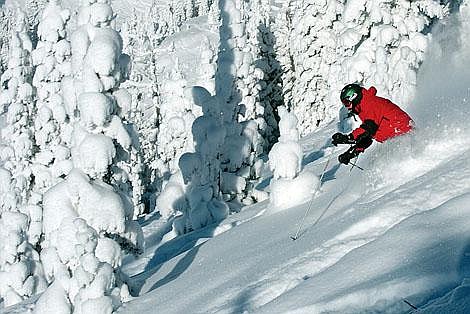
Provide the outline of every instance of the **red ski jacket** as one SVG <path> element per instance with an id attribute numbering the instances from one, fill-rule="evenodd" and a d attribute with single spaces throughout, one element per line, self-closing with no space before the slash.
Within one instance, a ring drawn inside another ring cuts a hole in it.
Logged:
<path id="1" fill-rule="evenodd" d="M 382 142 L 390 138 L 409 132 L 413 127 L 413 121 L 410 116 L 396 105 L 387 99 L 376 96 L 377 89 L 374 86 L 369 89 L 362 88 L 362 92 L 363 96 L 360 102 L 354 109 L 354 113 L 358 114 L 363 124 L 352 132 L 354 139 L 365 133 L 379 142 Z"/>

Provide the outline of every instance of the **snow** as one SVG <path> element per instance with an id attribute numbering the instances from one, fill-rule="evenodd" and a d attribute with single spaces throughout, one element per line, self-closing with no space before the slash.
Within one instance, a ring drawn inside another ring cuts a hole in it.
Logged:
<path id="1" fill-rule="evenodd" d="M 80 111 L 81 117 L 81 123 L 91 128 L 95 126 L 101 127 L 105 125 L 105 123 L 109 122 L 111 114 L 113 111 L 113 105 L 111 99 L 105 95 L 101 93 L 95 92 L 90 92 L 86 93 L 82 93 L 78 98 L 78 107 Z"/>
<path id="2" fill-rule="evenodd" d="M 187 206 L 185 198 L 184 183 L 180 182 L 169 181 L 165 185 L 162 192 L 156 200 L 156 208 L 160 213 L 165 220 L 169 218 L 177 213 L 177 211 L 183 212 Z"/>
<path id="3" fill-rule="evenodd" d="M 88 48 L 85 58 L 85 63 L 86 61 L 99 76 L 108 76 L 112 74 L 115 69 L 115 66 L 119 56 L 122 51 L 122 43 L 117 32 L 111 29 L 102 29 L 98 30 L 93 30 L 94 32 L 91 36 L 91 42 Z"/>
<path id="4" fill-rule="evenodd" d="M 78 151 L 75 162 L 76 166 L 82 169 L 86 173 L 92 177 L 102 177 L 108 171 L 108 167 L 112 162 L 116 152 L 112 139 L 102 134 L 88 134 L 81 142 L 78 147 Z"/>
<path id="5" fill-rule="evenodd" d="M 272 211 L 289 208 L 307 202 L 313 195 L 312 194 L 318 189 L 319 185 L 318 177 L 310 171 L 303 171 L 294 178 L 292 179 L 287 179 L 281 178 L 272 182 L 270 188 L 270 199 L 273 207 Z"/>
<path id="6" fill-rule="evenodd" d="M 60 283 L 57 281 L 52 284 L 52 285 L 44 294 L 44 298 L 41 298 L 36 305 L 33 312 L 35 314 L 39 314 L 46 313 L 52 309 L 58 313 L 70 313 L 71 305 L 68 299 L 63 287 L 59 287 Z"/>

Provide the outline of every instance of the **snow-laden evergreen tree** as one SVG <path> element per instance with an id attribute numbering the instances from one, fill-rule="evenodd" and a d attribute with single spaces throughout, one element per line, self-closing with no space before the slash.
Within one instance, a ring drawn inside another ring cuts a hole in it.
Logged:
<path id="1" fill-rule="evenodd" d="M 259 88 L 256 81 L 253 50 L 249 46 L 245 22 L 248 18 L 248 3 L 244 1 L 219 1 L 220 10 L 219 47 L 219 53 L 217 61 L 217 72 L 215 78 L 216 93 L 221 105 L 224 127 L 226 131 L 225 143 L 220 157 L 222 164 L 222 190 L 225 200 L 243 204 L 253 203 L 253 199 L 249 192 L 252 182 L 258 175 L 262 165 L 257 157 L 263 152 L 263 142 L 260 133 L 260 126 L 264 123 L 256 120 L 256 115 L 262 109 L 258 101 L 258 94 Z"/>
<path id="2" fill-rule="evenodd" d="M 174 173 L 178 168 L 178 161 L 181 154 L 192 149 L 193 145 L 192 143 L 191 126 L 195 118 L 193 104 L 186 99 L 193 97 L 187 94 L 188 83 L 181 73 L 178 64 L 176 63 L 168 78 L 161 83 L 160 88 L 160 131 L 157 137 L 158 153 L 158 159 L 162 161 L 170 173 Z"/>
<path id="3" fill-rule="evenodd" d="M 205 87 L 211 92 L 215 92 L 215 82 L 214 80 L 217 69 L 216 61 L 217 57 L 217 48 L 213 46 L 210 41 L 206 36 L 203 41 L 203 45 L 201 45 L 200 51 L 200 55 L 201 63 L 199 69 L 200 76 L 201 80 L 205 83 Z"/>
<path id="4" fill-rule="evenodd" d="M 38 253 L 35 248 L 41 233 L 41 226 L 42 214 L 39 206 L 23 204 L 18 189 L 16 180 L 8 170 L 0 168 L 0 298 L 6 307 L 17 303 L 45 290 L 47 286 Z"/>
<path id="5" fill-rule="evenodd" d="M 276 108 L 283 105 L 282 86 L 282 69 L 275 50 L 276 44 L 275 34 L 273 32 L 276 26 L 271 22 L 270 10 L 271 6 L 269 1 L 261 0 L 251 2 L 250 13 L 247 28 L 249 46 L 254 56 L 254 72 L 250 74 L 255 83 L 252 94 L 256 94 L 255 103 L 250 111 L 248 107 L 249 102 L 244 102 L 247 107 L 248 112 L 252 111 L 254 113 L 246 115 L 257 121 L 259 130 L 263 139 L 263 146 L 265 151 L 269 151 L 279 136 L 277 111 Z"/>
<path id="6" fill-rule="evenodd" d="M 41 18 L 42 11 L 45 7 L 49 1 L 47 0 L 26 0 L 25 3 L 24 12 L 25 10 L 27 16 L 28 22 L 31 28 L 31 29 L 36 27 L 33 26 L 38 24 Z"/>
<path id="7" fill-rule="evenodd" d="M 293 21 L 293 17 L 296 11 L 295 5 L 299 2 L 290 0 L 288 1 L 284 1 L 281 8 L 278 13 L 277 13 L 273 22 L 273 29 L 275 41 L 274 51 L 276 55 L 276 59 L 279 63 L 281 68 L 282 92 L 283 101 L 289 109 L 292 105 L 292 92 L 295 82 L 295 65 L 293 59 L 291 48 L 292 46 L 290 40 L 294 28 Z"/>
<path id="8" fill-rule="evenodd" d="M 213 2 L 217 2 L 213 0 L 197 0 L 195 1 L 196 9 L 196 16 L 208 15 L 206 14 L 208 14 L 213 3 Z"/>
<path id="9" fill-rule="evenodd" d="M 2 131 L 2 138 L 4 145 L 0 156 L 6 169 L 10 172 L 17 181 L 19 191 L 21 194 L 22 202 L 26 203 L 30 194 L 32 185 L 31 158 L 34 154 L 35 150 L 35 142 L 33 128 L 33 116 L 35 112 L 33 101 L 34 93 L 32 85 L 32 79 L 33 73 L 31 58 L 32 44 L 28 34 L 28 28 L 24 13 L 18 10 L 17 24 L 17 28 L 11 37 L 7 70 L 2 75 L 0 81 L 3 88 L 0 95 L 0 104 L 6 113 L 6 125 Z"/>
<path id="10" fill-rule="evenodd" d="M 387 96 L 400 105 L 406 106 L 412 97 L 416 80 L 416 72 L 423 59 L 430 38 L 429 27 L 433 19 L 441 18 L 447 14 L 447 7 L 439 1 L 428 0 L 424 1 L 407 1 L 403 0 L 385 1 L 365 1 L 361 0 L 347 1 L 335 0 L 319 1 L 303 0 L 293 19 L 294 30 L 290 39 L 295 81 L 292 97 L 292 107 L 300 120 L 300 131 L 304 134 L 335 118 L 341 105 L 338 101 L 339 92 L 345 84 L 353 82 L 376 86 L 381 94 Z"/>
<path id="11" fill-rule="evenodd" d="M 300 204 L 306 201 L 312 193 L 318 189 L 319 183 L 319 179 L 309 170 L 302 169 L 303 151 L 299 142 L 300 134 L 297 128 L 298 120 L 294 113 L 281 106 L 278 108 L 280 119 L 279 125 L 280 133 L 279 141 L 274 145 L 269 153 L 269 165 L 273 173 L 273 178 L 270 185 L 270 201 L 276 209 L 281 209 L 288 208 L 296 204 Z"/>
<path id="12" fill-rule="evenodd" d="M 39 41 L 32 53 L 32 59 L 35 69 L 33 84 L 37 91 L 37 96 L 35 110 L 34 132 L 38 151 L 33 160 L 32 170 L 35 178 L 35 191 L 42 193 L 56 183 L 71 170 L 73 166 L 70 157 L 70 135 L 73 127 L 68 123 L 70 119 L 64 106 L 61 89 L 61 80 L 66 76 L 71 75 L 71 64 L 70 60 L 71 50 L 70 44 L 66 38 L 66 23 L 70 16 L 69 11 L 61 8 L 57 0 L 51 0 L 45 8 L 38 26 L 38 37 Z"/>
<path id="13" fill-rule="evenodd" d="M 342 78 L 337 78 L 331 73 L 330 66 L 335 66 L 340 59 L 340 55 L 337 54 L 336 49 L 341 49 L 337 39 L 338 28 L 341 27 L 341 16 L 344 0 L 315 1 L 306 0 L 297 5 L 298 11 L 294 14 L 292 23 L 294 28 L 289 39 L 291 53 L 287 69 L 294 70 L 294 81 L 289 98 L 285 100 L 300 119 L 299 128 L 303 134 L 313 131 L 322 121 L 336 117 L 335 112 L 339 106 L 330 105 L 328 96 L 333 88 L 337 88 L 331 80 L 337 81 Z M 302 15 L 297 12 L 306 11 Z M 329 111 L 330 116 L 324 111 Z M 344 77 L 344 81 L 349 80 Z M 357 5 L 361 5 L 356 1 Z"/>
<path id="14" fill-rule="evenodd" d="M 209 26 L 210 24 L 210 29 L 215 32 L 219 31 L 220 19 L 220 11 L 219 2 L 218 0 L 214 0 L 211 5 L 209 9 L 209 11 L 207 15 L 208 21 Z"/>
<path id="15" fill-rule="evenodd" d="M 190 19 L 195 17 L 207 15 L 215 1 L 211 0 L 181 0 L 179 1 L 170 1 L 165 4 L 158 2 L 152 2 L 148 10 L 142 13 L 134 11 L 131 19 L 124 21 L 122 29 L 125 46 L 131 45 L 125 48 L 131 50 L 131 55 L 134 56 L 132 51 L 136 51 L 139 56 L 143 53 L 151 54 L 165 38 L 178 32 L 183 24 Z"/>
<path id="16" fill-rule="evenodd" d="M 3 298 L 5 305 L 12 305 L 44 290 L 46 286 L 45 279 L 39 259 L 39 255 L 35 248 L 41 238 L 42 224 L 42 215 L 40 205 L 40 197 L 33 193 L 34 177 L 31 171 L 31 159 L 35 151 L 35 141 L 33 133 L 33 117 L 35 110 L 33 102 L 34 92 L 32 85 L 32 71 L 31 56 L 32 44 L 29 38 L 26 18 L 22 11 L 18 11 L 16 29 L 11 36 L 7 71 L 2 74 L 1 79 L 2 90 L 0 96 L 2 108 L 6 111 L 6 125 L 1 131 L 3 144 L 0 148 L 0 155 L 3 166 L 0 170 L 0 234 L 0 298 Z"/>
<path id="17" fill-rule="evenodd" d="M 134 13 L 135 20 L 125 22 L 123 26 L 125 44 L 127 44 L 126 50 L 132 57 L 132 73 L 130 79 L 126 84 L 132 96 L 132 108 L 129 119 L 135 126 L 136 131 L 141 137 L 141 153 L 146 173 L 145 183 L 146 187 L 145 201 L 150 211 L 153 207 L 153 196 L 160 191 L 162 182 L 178 169 L 178 160 L 181 154 L 192 149 L 191 126 L 196 116 L 202 110 L 194 109 L 191 98 L 186 95 L 187 82 L 181 72 L 177 56 L 171 62 L 170 71 L 158 68 L 159 61 L 157 54 L 161 52 L 160 44 L 190 17 L 202 14 L 207 14 L 208 10 L 198 10 L 196 1 L 173 1 L 168 8 L 158 3 L 153 3 L 148 12 L 141 14 Z M 206 81 L 209 86 L 215 72 L 214 65 L 215 55 L 207 39 L 208 48 L 202 47 L 200 52 L 206 54 L 200 59 L 204 62 L 200 71 L 201 75 L 200 80 Z M 176 54 L 173 40 L 169 38 L 167 42 L 169 53 Z M 212 1 L 207 1 L 206 5 L 208 8 Z M 169 60 L 165 60 L 164 65 L 168 65 Z"/>
<path id="18" fill-rule="evenodd" d="M 0 77 L 7 67 L 8 59 L 9 43 L 13 29 L 14 21 L 14 12 L 3 6 L 0 11 Z M 2 112 L 1 107 L 0 112 Z"/>
<path id="19" fill-rule="evenodd" d="M 126 53 L 132 56 L 132 62 L 137 65 L 151 63 L 147 62 L 153 54 L 155 49 L 168 35 L 168 28 L 166 23 L 160 16 L 160 11 L 154 3 L 147 13 L 138 13 L 134 10 L 132 14 L 132 18 L 124 21 L 121 30 Z"/>
<path id="20" fill-rule="evenodd" d="M 163 191 L 157 200 L 157 205 L 161 210 L 162 216 L 178 215 L 173 224 L 175 234 L 180 234 L 199 229 L 210 224 L 218 222 L 227 217 L 229 210 L 228 205 L 221 199 L 220 188 L 221 183 L 220 170 L 220 153 L 225 137 L 225 129 L 223 128 L 220 104 L 216 96 L 211 96 L 209 92 L 203 87 L 196 86 L 191 89 L 192 96 L 196 105 L 202 107 L 203 114 L 194 120 L 192 127 L 192 131 L 194 143 L 194 151 L 183 153 L 179 159 L 179 170 L 165 186 Z"/>
<path id="21" fill-rule="evenodd" d="M 45 234 L 41 256 L 46 276 L 51 285 L 38 301 L 36 313 L 51 313 L 48 305 L 53 300 L 61 305 L 54 309 L 61 313 L 110 313 L 129 298 L 127 286 L 121 279 L 120 267 L 122 255 L 121 250 L 135 252 L 141 250 L 143 237 L 140 227 L 133 219 L 135 205 L 129 190 L 133 188 L 132 173 L 125 165 L 133 166 L 126 157 L 132 153 L 133 141 L 119 115 L 121 108 L 129 106 L 130 97 L 118 86 L 125 77 L 126 58 L 122 53 L 122 40 L 118 32 L 111 27 L 115 15 L 108 1 L 84 1 L 80 9 L 77 21 L 78 27 L 71 36 L 72 60 L 72 76 L 62 79 L 62 85 L 66 111 L 73 124 L 71 156 L 74 167 L 63 181 L 49 189 L 44 195 L 43 229 Z"/>
<path id="22" fill-rule="evenodd" d="M 160 87 L 157 79 L 156 66 L 157 61 L 156 48 L 167 35 L 167 28 L 158 20 L 159 12 L 155 2 L 144 15 L 133 12 L 133 19 L 125 21 L 121 28 L 121 33 L 123 37 L 124 51 L 131 57 L 129 66 L 132 70 L 127 81 L 122 86 L 127 90 L 130 97 L 129 106 L 121 108 L 121 114 L 124 120 L 132 125 L 134 137 L 139 139 L 138 144 L 130 157 L 136 161 L 135 163 L 140 165 L 140 173 L 146 175 L 140 177 L 140 192 L 142 208 L 138 212 L 149 211 L 154 208 L 155 193 L 160 187 L 163 164 L 157 157 L 157 134 L 159 134 L 160 108 Z M 137 189 L 133 189 L 134 195 Z"/>

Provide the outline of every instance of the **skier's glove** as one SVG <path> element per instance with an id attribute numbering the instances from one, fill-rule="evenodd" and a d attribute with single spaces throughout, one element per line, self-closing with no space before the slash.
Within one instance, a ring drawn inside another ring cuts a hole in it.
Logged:
<path id="1" fill-rule="evenodd" d="M 351 159 L 353 158 L 349 152 L 345 152 L 345 153 L 339 155 L 338 157 L 338 161 L 343 164 L 346 165 L 348 165 Z"/>
<path id="2" fill-rule="evenodd" d="M 336 146 L 339 144 L 354 144 L 355 142 L 353 138 L 352 134 L 346 135 L 348 134 L 336 133 L 332 136 L 332 143 L 335 147 Z"/>
<path id="3" fill-rule="evenodd" d="M 354 147 L 350 149 L 342 154 L 341 153 L 338 157 L 338 161 L 343 164 L 348 165 L 351 159 L 356 158 L 354 157 L 358 156 L 361 151 Z"/>

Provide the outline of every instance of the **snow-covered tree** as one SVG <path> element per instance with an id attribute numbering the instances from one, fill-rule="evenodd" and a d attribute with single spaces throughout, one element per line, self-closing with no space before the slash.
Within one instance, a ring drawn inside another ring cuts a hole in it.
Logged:
<path id="1" fill-rule="evenodd" d="M 14 15 L 13 11 L 5 7 L 0 10 L 0 76 L 5 71 L 7 67 L 8 59 L 9 43 L 13 29 L 14 21 Z M 0 112 L 2 112 L 1 109 L 0 107 Z"/>
<path id="2" fill-rule="evenodd" d="M 256 83 L 251 88 L 251 94 L 255 100 L 254 104 L 248 101 L 244 101 L 248 112 L 253 112 L 245 116 L 257 121 L 260 135 L 263 139 L 263 147 L 265 151 L 269 150 L 279 137 L 277 107 L 283 105 L 282 86 L 282 77 L 283 71 L 275 50 L 276 44 L 276 39 L 273 30 L 277 27 L 271 22 L 270 9 L 271 7 L 269 1 L 263 0 L 259 0 L 251 3 L 250 12 L 247 28 L 248 40 L 249 46 L 254 57 L 253 71 L 250 75 L 252 82 Z"/>
<path id="3" fill-rule="evenodd" d="M 165 81 L 161 83 L 160 90 L 161 94 L 160 99 L 161 103 L 160 110 L 160 131 L 157 138 L 158 152 L 158 159 L 164 163 L 170 173 L 174 173 L 178 168 L 178 158 L 185 152 L 191 150 L 193 146 L 192 142 L 191 127 L 195 118 L 194 109 L 192 103 L 188 100 L 187 89 L 188 91 L 187 83 L 176 65 L 170 76 Z"/>
<path id="4" fill-rule="evenodd" d="M 71 36 L 72 62 L 72 76 L 62 79 L 62 85 L 66 111 L 73 123 L 71 155 L 74 168 L 70 171 L 64 180 L 51 188 L 44 194 L 44 241 L 41 255 L 47 279 L 53 283 L 38 301 L 37 313 L 50 313 L 49 304 L 52 298 L 60 298 L 63 306 L 60 313 L 110 313 L 129 297 L 127 287 L 120 278 L 121 249 L 135 252 L 141 249 L 143 238 L 141 228 L 134 220 L 134 206 L 132 196 L 128 194 L 133 187 L 132 172 L 126 166 L 133 168 L 126 156 L 131 153 L 133 142 L 126 127 L 119 116 L 120 108 L 129 107 L 130 96 L 118 86 L 126 76 L 125 65 L 126 57 L 122 55 L 122 41 L 119 33 L 110 26 L 115 15 L 108 1 L 93 2 L 85 1 L 80 9 L 77 21 L 79 27 Z"/>
<path id="5" fill-rule="evenodd" d="M 57 1 L 53 0 L 48 3 L 43 12 L 38 27 L 38 35 L 39 41 L 32 53 L 32 59 L 35 69 L 33 84 L 37 91 L 36 108 L 37 113 L 35 117 L 34 126 L 35 139 L 39 151 L 34 157 L 34 162 L 32 166 L 32 170 L 35 177 L 35 191 L 43 192 L 59 181 L 62 176 L 67 175 L 72 168 L 72 163 L 70 159 L 70 136 L 72 128 L 68 122 L 70 118 L 67 114 L 65 109 L 61 91 L 61 80 L 66 76 L 71 75 L 71 64 L 70 60 L 71 50 L 70 44 L 66 38 L 66 23 L 70 16 L 69 10 L 62 10 Z"/>
<path id="6" fill-rule="evenodd" d="M 26 6 L 22 9 L 27 13 L 27 18 L 30 29 L 30 30 L 34 30 L 36 29 L 40 19 L 41 19 L 41 13 L 42 11 L 45 7 L 48 2 L 48 0 L 26 0 L 24 5 Z M 37 38 L 34 38 L 33 41 L 37 41 Z M 31 33 L 35 34 L 35 31 Z"/>
<path id="7" fill-rule="evenodd" d="M 281 119 L 279 123 L 280 134 L 279 141 L 274 145 L 269 153 L 269 165 L 274 174 L 270 186 L 271 191 L 270 196 L 270 201 L 276 209 L 281 209 L 297 205 L 303 203 L 308 199 L 312 192 L 317 190 L 319 185 L 319 179 L 310 171 L 302 169 L 303 153 L 301 145 L 299 144 L 300 134 L 297 128 L 298 120 L 294 113 L 289 111 L 284 107 L 278 108 Z"/>
<path id="8" fill-rule="evenodd" d="M 289 109 L 292 105 L 292 92 L 295 82 L 295 75 L 294 77 L 295 69 L 291 48 L 291 44 L 290 40 L 294 29 L 293 21 L 293 17 L 296 11 L 295 5 L 299 1 L 290 1 L 292 0 L 283 2 L 282 6 L 277 14 L 275 19 L 273 22 L 273 29 L 275 40 L 274 49 L 276 56 L 276 60 L 278 61 L 281 68 L 282 88 L 282 96 L 284 102 Z"/>
<path id="9" fill-rule="evenodd" d="M 186 95 L 187 82 L 181 72 L 178 57 L 162 61 L 158 60 L 158 53 L 162 53 L 160 45 L 164 39 L 176 31 L 173 27 L 179 26 L 191 16 L 205 12 L 197 10 L 194 1 L 170 2 L 169 8 L 157 3 L 152 4 L 148 12 L 141 14 L 134 13 L 135 20 L 126 22 L 123 26 L 124 34 L 124 42 L 130 46 L 125 49 L 132 57 L 132 72 L 130 80 L 127 84 L 132 95 L 132 111 L 128 119 L 134 123 L 137 132 L 141 137 L 141 153 L 148 175 L 145 179 L 146 188 L 145 199 L 149 209 L 153 208 L 152 196 L 161 191 L 161 183 L 178 169 L 178 160 L 181 154 L 192 149 L 191 126 L 197 114 L 201 114 L 199 109 L 194 110 L 191 97 Z M 201 59 L 204 63 L 203 69 L 199 71 L 202 75 L 200 79 L 209 82 L 213 78 L 214 68 L 214 56 L 212 51 L 203 47 L 200 51 L 208 56 Z M 175 53 L 175 44 L 170 38 L 165 44 L 171 54 Z M 175 22 L 175 15 L 179 20 Z"/>
<path id="10" fill-rule="evenodd" d="M 0 170 L 0 262 L 0 298 L 4 299 L 5 305 L 11 305 L 21 301 L 45 289 L 46 284 L 39 259 L 39 255 L 35 248 L 41 238 L 42 222 L 42 215 L 40 205 L 40 197 L 33 192 L 34 176 L 31 171 L 31 159 L 35 151 L 35 142 L 32 129 L 35 110 L 33 102 L 34 92 L 31 84 L 32 80 L 32 72 L 31 55 L 32 45 L 27 32 L 28 27 L 23 13 L 18 11 L 16 30 L 11 37 L 7 70 L 1 75 L 2 90 L 0 96 L 2 108 L 6 111 L 6 125 L 1 131 L 3 144 L 0 148 L 1 162 L 4 166 Z"/>
<path id="11" fill-rule="evenodd" d="M 217 1 L 209 0 L 197 0 L 195 1 L 196 9 L 196 16 L 208 15 L 206 14 L 208 14 L 213 3 Z"/>
<path id="12" fill-rule="evenodd" d="M 36 294 L 43 291 L 47 286 L 38 253 L 35 248 L 40 238 L 42 225 L 42 218 L 41 207 L 34 205 L 27 205 L 21 204 L 22 202 L 16 180 L 8 170 L 0 168 L 0 299 L 3 299 L 3 306 L 9 306 L 15 304 Z"/>
<path id="13" fill-rule="evenodd" d="M 210 24 L 210 29 L 215 32 L 217 32 L 219 28 L 220 22 L 220 9 L 219 2 L 220 1 L 217 0 L 213 1 L 209 9 L 209 11 L 207 15 L 208 21 L 209 26 Z"/>
<path id="14" fill-rule="evenodd" d="M 203 114 L 194 120 L 192 129 L 194 144 L 194 151 L 184 153 L 179 159 L 180 174 L 176 174 L 174 179 L 167 183 L 161 195 L 157 200 L 157 204 L 162 210 L 164 216 L 174 215 L 181 211 L 180 216 L 174 221 L 174 229 L 177 234 L 185 233 L 191 230 L 195 230 L 224 219 L 228 214 L 229 209 L 227 204 L 221 200 L 220 189 L 221 182 L 220 165 L 220 152 L 225 136 L 225 130 L 222 124 L 220 105 L 216 97 L 211 95 L 205 88 L 197 86 L 192 88 L 192 94 L 195 104 L 202 107 Z M 179 176 L 183 182 L 177 180 Z"/>
<path id="15" fill-rule="evenodd" d="M 32 71 L 31 55 L 32 45 L 27 32 L 27 27 L 24 14 L 18 10 L 17 29 L 12 35 L 10 42 L 8 65 L 7 69 L 2 75 L 0 80 L 3 87 L 0 96 L 0 104 L 6 113 L 6 125 L 2 131 L 2 139 L 5 145 L 2 149 L 1 158 L 6 169 L 11 172 L 13 176 L 21 186 L 18 186 L 22 198 L 22 202 L 26 204 L 31 187 L 32 175 L 30 166 L 31 164 L 31 158 L 34 154 L 35 148 L 35 142 L 32 129 L 33 123 L 34 106 L 33 102 Z"/>
<path id="16" fill-rule="evenodd" d="M 146 12 L 140 13 L 133 11 L 133 18 L 124 22 L 121 29 L 126 53 L 132 56 L 132 72 L 129 80 L 125 84 L 132 97 L 132 106 L 124 114 L 127 120 L 133 123 L 136 132 L 140 137 L 140 148 L 141 156 L 147 176 L 143 178 L 146 189 L 144 200 L 149 210 L 153 210 L 155 197 L 161 190 L 162 186 L 169 176 L 178 170 L 178 160 L 182 153 L 192 150 L 191 126 L 196 116 L 201 114 L 200 108 L 195 108 L 189 90 L 188 83 L 183 74 L 178 57 L 167 58 L 163 61 L 158 59 L 164 48 L 169 54 L 177 55 L 175 39 L 167 38 L 176 32 L 189 18 L 208 14 L 210 9 L 215 7 L 214 1 L 208 0 L 195 1 L 171 1 L 168 6 L 163 6 L 159 3 L 153 3 Z M 216 55 L 214 47 L 209 39 L 203 38 L 200 53 L 201 66 L 198 70 L 199 74 L 198 83 L 213 91 L 213 80 L 215 73 L 215 63 Z"/>
<path id="17" fill-rule="evenodd" d="M 253 198 L 248 192 L 251 186 L 250 182 L 258 176 L 261 165 L 259 156 L 263 151 L 263 142 L 260 132 L 262 121 L 257 121 L 257 116 L 262 109 L 259 103 L 258 96 L 259 87 L 257 83 L 256 69 L 254 65 L 254 57 L 253 52 L 248 43 L 245 21 L 248 15 L 247 3 L 243 1 L 219 1 L 220 8 L 219 51 L 215 80 L 216 94 L 221 104 L 223 123 L 226 133 L 225 143 L 220 157 L 222 162 L 223 180 L 222 192 L 226 201 L 248 204 L 253 202 Z M 237 182 L 236 186 L 229 184 L 229 182 Z"/>

